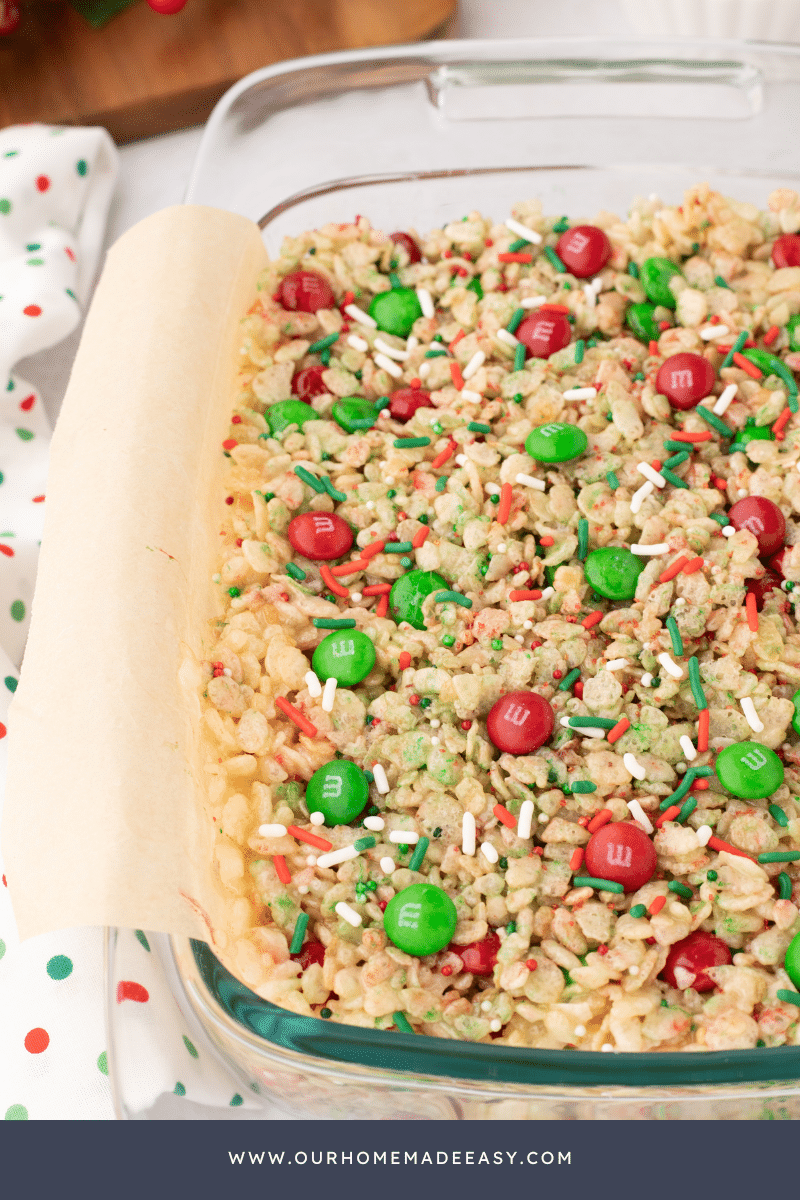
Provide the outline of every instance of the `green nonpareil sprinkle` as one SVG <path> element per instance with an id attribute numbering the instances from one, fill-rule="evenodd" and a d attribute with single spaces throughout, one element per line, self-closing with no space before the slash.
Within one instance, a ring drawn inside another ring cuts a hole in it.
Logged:
<path id="1" fill-rule="evenodd" d="M 523 369 L 525 361 L 525 354 L 526 348 L 524 344 L 520 342 L 515 349 L 513 370 L 517 372 Z"/>
<path id="2" fill-rule="evenodd" d="M 324 493 L 326 489 L 319 479 L 301 466 L 294 466 L 294 472 L 298 478 L 313 489 L 316 493 L 320 494 Z"/>
<path id="3" fill-rule="evenodd" d="M 437 493 L 440 493 L 447 488 L 448 476 L 440 476 L 436 482 L 435 489 Z"/>
<path id="4" fill-rule="evenodd" d="M 471 609 L 473 604 L 472 600 L 457 592 L 449 590 L 436 593 L 435 598 L 435 603 L 453 602 L 460 606 Z"/>
<path id="5" fill-rule="evenodd" d="M 699 666 L 699 661 L 694 654 L 688 661 L 687 666 L 690 685 L 692 692 L 693 698 L 698 709 L 704 709 L 708 708 L 708 702 L 705 695 L 700 677 Z"/>
<path id="6" fill-rule="evenodd" d="M 793 862 L 800 859 L 800 851 L 790 851 L 789 850 L 758 854 L 757 861 L 760 863 Z"/>
<path id="7" fill-rule="evenodd" d="M 467 425 L 468 431 L 486 434 L 491 432 L 491 426 L 487 424 L 472 421 Z"/>
<path id="8" fill-rule="evenodd" d="M 403 287 L 401 281 L 398 275 L 394 272 L 389 272 L 389 279 L 392 289 Z"/>
<path id="9" fill-rule="evenodd" d="M 522 237 L 520 237 L 509 245 L 509 252 L 516 253 L 522 250 L 531 244 L 529 240 Z"/>
<path id="10" fill-rule="evenodd" d="M 691 898 L 693 895 L 692 889 L 677 881 L 670 881 L 668 884 L 668 889 L 684 898 Z"/>
<path id="11" fill-rule="evenodd" d="M 424 356 L 426 359 L 438 357 L 447 357 L 448 352 L 444 349 L 434 349 L 426 352 Z"/>
<path id="12" fill-rule="evenodd" d="M 331 618 L 314 618 L 312 622 L 315 628 L 324 629 L 343 629 L 354 628 L 356 624 L 356 620 L 349 618 L 343 618 L 339 619 Z"/>
<path id="13" fill-rule="evenodd" d="M 577 888 L 582 887 L 590 887 L 600 890 L 622 894 L 625 891 L 623 885 L 609 880 L 586 876 L 588 877 L 575 877 L 573 880 L 573 886 Z"/>
<path id="14" fill-rule="evenodd" d="M 288 575 L 297 581 L 301 581 L 306 579 L 307 575 L 304 571 L 293 563 L 287 563 L 285 570 Z"/>
<path id="15" fill-rule="evenodd" d="M 558 690 L 563 691 L 569 690 L 572 686 L 580 677 L 580 669 L 575 667 L 558 685 Z"/>
<path id="16" fill-rule="evenodd" d="M 714 281 L 717 286 L 724 288 L 728 290 L 732 290 L 729 284 L 724 279 L 721 275 L 716 275 Z"/>
<path id="17" fill-rule="evenodd" d="M 581 364 L 583 360 L 585 352 L 585 343 L 584 339 L 578 339 L 575 344 L 575 355 L 574 359 L 575 365 Z"/>
<path id="18" fill-rule="evenodd" d="M 645 916 L 647 912 L 646 906 L 642 904 L 639 904 L 632 907 L 629 912 L 629 915 L 637 919 Z"/>
<path id="19" fill-rule="evenodd" d="M 630 261 L 627 266 L 627 273 L 634 278 L 637 279 L 639 278 L 639 270 L 638 266 L 634 261 Z"/>
<path id="20" fill-rule="evenodd" d="M 672 468 L 680 465 L 691 457 L 688 450 L 681 450 L 673 455 L 668 459 L 663 462 L 662 467 Z"/>
<path id="21" fill-rule="evenodd" d="M 591 727 L 595 727 L 605 729 L 613 729 L 619 721 L 609 718 L 582 716 L 570 716 L 569 721 L 570 727 L 574 728 Z"/>
<path id="22" fill-rule="evenodd" d="M 368 835 L 355 841 L 353 845 L 355 850 L 359 852 L 359 853 L 369 849 L 374 848 L 377 843 L 375 837 Z"/>
<path id="23" fill-rule="evenodd" d="M 346 494 L 335 488 L 330 480 L 327 476 L 323 476 L 321 479 L 325 489 L 332 498 L 338 502 L 343 502 L 347 500 Z"/>
<path id="24" fill-rule="evenodd" d="M 585 560 L 588 550 L 589 528 L 588 520 L 585 518 L 580 518 L 578 524 L 578 557 L 580 561 Z"/>
<path id="25" fill-rule="evenodd" d="M 576 794 L 591 793 L 595 791 L 598 785 L 590 781 L 583 780 L 579 780 L 570 784 L 570 789 L 571 793 Z"/>
<path id="26" fill-rule="evenodd" d="M 646 377 L 643 372 L 638 372 L 632 376 L 634 382 L 644 381 Z"/>
<path id="27" fill-rule="evenodd" d="M 384 546 L 383 553 L 409 553 L 413 547 L 410 541 L 404 542 L 386 542 Z"/>
<path id="28" fill-rule="evenodd" d="M 726 514 L 716 513 L 712 513 L 708 516 L 721 526 L 727 526 L 729 523 L 729 519 Z"/>
<path id="29" fill-rule="evenodd" d="M 398 1030 L 404 1033 L 414 1033 L 414 1031 L 403 1012 L 398 1011 L 393 1013 L 393 1020 L 395 1025 Z"/>
<path id="30" fill-rule="evenodd" d="M 800 993 L 786 989 L 778 989 L 776 993 L 777 998 L 782 1002 L 791 1004 L 800 1007 Z"/>
<path id="31" fill-rule="evenodd" d="M 508 332 L 515 334 L 517 329 L 525 316 L 525 308 L 519 307 L 514 312 L 506 328 Z"/>
<path id="32" fill-rule="evenodd" d="M 789 822 L 786 814 L 780 807 L 775 804 L 771 804 L 768 808 L 769 813 L 781 828 L 786 828 Z"/>
<path id="33" fill-rule="evenodd" d="M 339 332 L 334 332 L 313 343 L 308 347 L 307 353 L 320 353 L 334 344 L 339 339 Z"/>
<path id="34" fill-rule="evenodd" d="M 567 269 L 565 265 L 553 248 L 544 245 L 543 252 L 555 270 L 559 273 L 567 273 Z"/>
<path id="35" fill-rule="evenodd" d="M 309 915 L 302 911 L 298 915 L 290 945 L 290 954 L 297 954 L 301 951 L 307 926 L 309 922 Z"/>
<path id="36" fill-rule="evenodd" d="M 524 396 L 520 393 L 516 393 L 512 398 L 513 402 L 517 404 L 523 403 Z"/>
<path id="37" fill-rule="evenodd" d="M 682 479 L 669 469 L 666 465 L 662 465 L 660 472 L 665 479 L 675 487 L 684 489 L 688 489 L 688 484 Z"/>
<path id="38" fill-rule="evenodd" d="M 720 370 L 731 366 L 733 362 L 733 356 L 741 351 L 748 337 L 748 331 L 742 331 L 737 337 L 730 350 L 723 360 Z"/>
<path id="39" fill-rule="evenodd" d="M 696 772 L 690 768 L 679 785 L 674 792 L 662 800 L 659 807 L 661 812 L 680 802 L 682 803 L 684 798 L 689 790 L 696 777 Z"/>
<path id="40" fill-rule="evenodd" d="M 667 616 L 665 624 L 670 635 L 673 653 L 681 657 L 684 653 L 684 648 L 682 638 L 674 617 L 671 614 Z"/>
<path id="41" fill-rule="evenodd" d="M 419 871 L 425 857 L 430 841 L 428 837 L 421 837 L 416 846 L 408 865 L 409 869 L 413 871 Z"/>
<path id="42" fill-rule="evenodd" d="M 609 471 L 606 475 L 606 479 L 610 487 L 615 490 L 619 488 L 620 484 L 617 476 L 614 471 Z"/>
<path id="43" fill-rule="evenodd" d="M 687 799 L 681 808 L 680 812 L 675 818 L 675 822 L 683 824 L 694 811 L 697 808 L 698 802 L 696 798 L 692 796 Z"/>
<path id="44" fill-rule="evenodd" d="M 713 870 L 708 870 L 706 877 L 708 881 L 715 882 L 718 878 L 718 873 Z"/>
<path id="45" fill-rule="evenodd" d="M 779 899 L 791 899 L 793 890 L 792 878 L 787 873 L 782 871 L 778 877 Z"/>
<path id="46" fill-rule="evenodd" d="M 431 439 L 428 437 L 418 437 L 414 438 L 399 438 L 395 439 L 393 444 L 395 448 L 417 448 L 427 446 L 431 444 Z"/>

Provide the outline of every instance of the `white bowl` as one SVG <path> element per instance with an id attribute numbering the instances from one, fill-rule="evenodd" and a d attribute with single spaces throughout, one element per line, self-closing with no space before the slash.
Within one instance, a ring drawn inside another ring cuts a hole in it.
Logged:
<path id="1" fill-rule="evenodd" d="M 638 33 L 647 36 L 684 36 L 796 43 L 800 41 L 800 0 L 620 0 L 621 7 Z"/>

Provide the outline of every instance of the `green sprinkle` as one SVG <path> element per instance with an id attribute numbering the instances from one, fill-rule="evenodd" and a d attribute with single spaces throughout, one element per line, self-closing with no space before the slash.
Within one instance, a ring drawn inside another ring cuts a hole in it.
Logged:
<path id="1" fill-rule="evenodd" d="M 580 561 L 585 560 L 588 550 L 589 527 L 587 518 L 580 518 L 578 524 L 578 557 Z"/>
<path id="2" fill-rule="evenodd" d="M 663 446 L 667 449 L 673 451 L 680 451 L 689 453 L 687 450 L 687 444 L 683 442 L 675 441 L 666 438 L 663 442 Z"/>
<path id="3" fill-rule="evenodd" d="M 285 569 L 287 574 L 294 579 L 298 581 L 306 580 L 307 574 L 293 563 L 288 563 Z"/>
<path id="4" fill-rule="evenodd" d="M 413 564 L 412 559 L 406 556 L 403 556 L 400 561 L 401 565 L 405 568 L 410 568 Z"/>
<path id="5" fill-rule="evenodd" d="M 673 455 L 662 464 L 662 469 L 665 467 L 670 468 L 678 466 L 690 458 L 690 452 L 686 450 L 681 450 Z"/>
<path id="6" fill-rule="evenodd" d="M 617 893 L 623 893 L 624 889 L 623 885 L 612 881 L 586 876 L 588 877 L 575 877 L 573 880 L 573 887 L 590 887 L 595 889 Z"/>
<path id="7" fill-rule="evenodd" d="M 520 306 L 514 312 L 506 328 L 510 333 L 514 334 L 525 316 L 526 310 Z"/>
<path id="8" fill-rule="evenodd" d="M 580 677 L 580 668 L 575 668 L 559 683 L 558 690 L 563 691 L 569 690 L 572 686 Z"/>
<path id="9" fill-rule="evenodd" d="M 760 863 L 793 862 L 800 859 L 800 851 L 790 851 L 786 850 L 769 853 L 763 853 L 758 855 L 757 860 Z"/>
<path id="10" fill-rule="evenodd" d="M 606 729 L 613 729 L 619 721 L 609 718 L 582 716 L 570 716 L 569 721 L 570 727 L 574 728 L 591 727 Z"/>
<path id="11" fill-rule="evenodd" d="M 516 253 L 522 250 L 531 244 L 529 239 L 520 237 L 509 245 L 509 252 Z"/>
<path id="12" fill-rule="evenodd" d="M 524 368 L 526 348 L 524 344 L 520 342 L 515 349 L 513 370 L 516 372 L 520 371 Z"/>
<path id="13" fill-rule="evenodd" d="M 365 769 L 363 772 L 369 783 L 374 782 L 374 776 L 372 772 Z M 374 806 L 370 806 L 369 815 L 377 815 L 379 810 Z"/>
<path id="14" fill-rule="evenodd" d="M 448 476 L 440 476 L 436 482 L 435 489 L 437 493 L 440 493 L 446 489 L 448 480 Z"/>
<path id="15" fill-rule="evenodd" d="M 708 708 L 708 703 L 701 682 L 699 668 L 699 662 L 695 654 L 688 661 L 687 666 L 690 685 L 694 701 L 698 709 L 704 709 Z"/>
<path id="16" fill-rule="evenodd" d="M 800 1007 L 800 993 L 786 989 L 778 989 L 776 993 L 777 998 L 783 1002 L 795 1005 Z"/>
<path id="17" fill-rule="evenodd" d="M 438 357 L 447 357 L 448 353 L 447 350 L 439 348 L 441 349 L 436 349 L 427 351 L 424 356 L 426 359 Z"/>
<path id="18" fill-rule="evenodd" d="M 383 553 L 398 553 L 405 554 L 410 552 L 413 548 L 412 544 L 409 540 L 405 542 L 386 542 L 384 548 Z"/>
<path id="19" fill-rule="evenodd" d="M 644 373 L 638 372 L 632 376 L 633 381 L 644 381 L 645 377 Z"/>
<path id="20" fill-rule="evenodd" d="M 486 424 L 479 423 L 479 422 L 472 421 L 467 425 L 468 431 L 486 434 L 491 432 L 491 426 Z"/>
<path id="21" fill-rule="evenodd" d="M 559 273 L 567 273 L 567 269 L 565 265 L 553 248 L 546 246 L 542 248 L 544 254 L 555 270 Z"/>
<path id="22" fill-rule="evenodd" d="M 449 590 L 437 592 L 434 599 L 436 603 L 450 602 L 451 601 L 462 607 L 472 609 L 472 600 L 457 592 Z"/>
<path id="23" fill-rule="evenodd" d="M 642 904 L 638 904 L 630 908 L 629 915 L 637 919 L 645 916 L 647 912 L 646 906 Z"/>
<path id="24" fill-rule="evenodd" d="M 716 513 L 709 514 L 710 518 L 716 522 L 721 526 L 727 526 L 729 523 L 729 519 L 726 514 Z"/>
<path id="25" fill-rule="evenodd" d="M 730 350 L 722 362 L 720 370 L 731 366 L 733 362 L 733 355 L 741 351 L 748 337 L 748 331 L 742 331 L 737 337 Z"/>
<path id="26" fill-rule="evenodd" d="M 455 642 L 455 636 L 450 634 L 446 634 L 441 638 L 442 645 L 449 648 L 453 646 Z"/>
<path id="27" fill-rule="evenodd" d="M 663 477 L 675 487 L 684 489 L 688 489 L 688 485 L 685 481 L 675 474 L 663 464 L 659 471 Z"/>
<path id="28" fill-rule="evenodd" d="M 634 261 L 630 261 L 627 266 L 627 273 L 634 278 L 637 279 L 639 278 L 639 270 L 638 266 Z"/>
<path id="29" fill-rule="evenodd" d="M 389 276 L 390 286 L 394 289 L 402 287 L 401 281 L 398 275 L 394 271 L 390 271 Z"/>
<path id="30" fill-rule="evenodd" d="M 350 618 L 335 619 L 333 618 L 314 618 L 312 622 L 315 628 L 326 629 L 341 629 L 354 628 L 356 624 L 355 620 Z"/>
<path id="31" fill-rule="evenodd" d="M 668 889 L 673 892 L 687 899 L 692 897 L 693 893 L 692 889 L 681 883 L 674 880 L 668 883 Z"/>
<path id="32" fill-rule="evenodd" d="M 241 594 L 241 589 L 235 586 L 228 588 L 228 594 L 233 598 L 238 598 Z"/>
<path id="33" fill-rule="evenodd" d="M 323 484 L 311 473 L 301 466 L 294 466 L 294 472 L 298 478 L 312 488 L 318 494 L 324 494 L 326 489 Z"/>
<path id="34" fill-rule="evenodd" d="M 717 286 L 724 288 L 728 290 L 732 290 L 729 285 L 724 279 L 721 275 L 716 275 L 714 281 Z"/>
<path id="35" fill-rule="evenodd" d="M 712 777 L 714 773 L 713 769 L 708 766 L 698 766 L 692 768 L 697 778 L 705 778 Z"/>
<path id="36" fill-rule="evenodd" d="M 336 489 L 333 485 L 331 481 L 327 476 L 322 476 L 321 481 L 325 489 L 332 498 L 338 502 L 343 502 L 347 500 L 346 494 Z"/>
<path id="37" fill-rule="evenodd" d="M 787 816 L 781 808 L 775 804 L 771 804 L 768 808 L 769 813 L 773 818 L 782 828 L 786 828 L 789 822 Z"/>
<path id="38" fill-rule="evenodd" d="M 431 698 L 425 696 L 420 702 L 420 706 L 425 709 L 431 706 L 432 702 Z"/>
<path id="39" fill-rule="evenodd" d="M 681 657 L 684 653 L 684 648 L 682 638 L 674 617 L 671 613 L 666 619 L 665 623 L 671 639 L 673 653 Z"/>
<path id="40" fill-rule="evenodd" d="M 580 780 L 573 782 L 570 786 L 571 793 L 576 794 L 590 793 L 595 791 L 597 786 L 596 784 L 590 781 L 583 781 Z"/>
<path id="41" fill-rule="evenodd" d="M 491 643 L 492 649 L 499 650 L 503 648 L 503 643 L 501 637 L 496 639 L 492 639 Z"/>
<path id="42" fill-rule="evenodd" d="M 392 489 L 390 489 L 387 493 L 387 498 L 392 499 L 397 495 L 397 494 L 396 490 Z"/>
<path id="43" fill-rule="evenodd" d="M 575 344 L 575 354 L 574 359 L 575 365 L 579 365 L 583 361 L 585 350 L 585 341 L 582 339 L 578 339 Z"/>
<path id="44" fill-rule="evenodd" d="M 429 844 L 429 839 L 426 837 L 421 837 L 416 846 L 408 865 L 409 869 L 413 871 L 418 871 L 423 863 Z"/>
<path id="45" fill-rule="evenodd" d="M 405 1033 L 414 1033 L 414 1031 L 403 1012 L 398 1011 L 393 1013 L 393 1021 L 398 1030 Z"/>
<path id="46" fill-rule="evenodd" d="M 520 393 L 516 393 L 512 398 L 513 402 L 517 404 L 523 403 L 524 396 Z"/>
<path id="47" fill-rule="evenodd" d="M 320 357 L 322 363 L 326 368 L 330 362 L 331 352 L 329 348 L 327 348 L 321 352 Z"/>
<path id="48" fill-rule="evenodd" d="M 334 332 L 309 345 L 307 353 L 311 354 L 320 353 L 334 344 L 339 338 L 339 332 Z"/>
<path id="49" fill-rule="evenodd" d="M 309 921 L 309 917 L 307 913 L 301 911 L 298 916 L 295 926 L 290 945 L 290 954 L 297 954 L 301 951 L 307 926 Z"/>
<path id="50" fill-rule="evenodd" d="M 610 487 L 615 490 L 619 488 L 620 484 L 617 476 L 614 471 L 609 471 L 606 475 L 606 479 Z"/>
<path id="51" fill-rule="evenodd" d="M 395 448 L 414 448 L 423 447 L 431 444 L 431 439 L 428 437 L 418 437 L 414 438 L 399 438 L 395 439 L 393 444 Z"/>
<path id="52" fill-rule="evenodd" d="M 708 408 L 702 405 L 698 405 L 695 411 L 698 414 L 710 425 L 718 431 L 724 437 L 729 438 L 734 435 L 728 426 Z"/>
<path id="53" fill-rule="evenodd" d="M 334 1014 L 330 1008 L 325 1007 L 320 1010 L 319 1016 L 323 1019 L 329 1019 Z"/>
<path id="54" fill-rule="evenodd" d="M 779 899 L 791 899 L 793 890 L 793 886 L 791 878 L 787 873 L 782 871 L 778 877 Z"/>
<path id="55" fill-rule="evenodd" d="M 713 870 L 708 870 L 706 877 L 708 881 L 715 882 L 718 877 L 718 873 Z"/>
<path id="56" fill-rule="evenodd" d="M 355 841 L 353 848 L 359 852 L 374 848 L 377 843 L 375 837 L 368 835 Z"/>
<path id="57" fill-rule="evenodd" d="M 570 228 L 567 216 L 563 216 L 552 226 L 552 231 L 559 234 L 565 232 Z"/>
<path id="58" fill-rule="evenodd" d="M 698 802 L 694 796 L 688 798 L 682 806 L 680 811 L 675 818 L 675 822 L 683 824 L 694 811 L 697 808 Z"/>
<path id="59" fill-rule="evenodd" d="M 694 769 L 690 768 L 679 785 L 674 792 L 662 800 L 659 807 L 662 812 L 678 802 L 682 802 L 690 788 L 696 777 L 696 773 Z"/>

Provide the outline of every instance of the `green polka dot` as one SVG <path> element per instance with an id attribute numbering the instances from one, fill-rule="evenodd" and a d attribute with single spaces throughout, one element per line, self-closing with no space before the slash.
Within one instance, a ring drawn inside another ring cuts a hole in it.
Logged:
<path id="1" fill-rule="evenodd" d="M 88 170 L 88 165 L 85 160 L 81 159 L 76 164 L 76 170 L 79 175 L 83 177 L 87 174 Z"/>
<path id="2" fill-rule="evenodd" d="M 24 428 L 20 427 L 15 431 L 20 439 L 24 441 L 28 441 L 32 440 L 35 436 L 33 432 Z"/>
<path id="3" fill-rule="evenodd" d="M 6 949 L 6 945 L 4 941 L 0 938 L 0 959 L 2 959 L 5 954 Z"/>
<path id="4" fill-rule="evenodd" d="M 149 952 L 150 948 L 149 942 L 145 934 L 142 930 L 136 930 L 135 935 L 137 939 L 144 948 Z"/>
<path id="5" fill-rule="evenodd" d="M 41 244 L 37 243 L 30 243 L 26 245 L 26 251 L 31 253 L 37 251 L 41 249 Z"/>
<path id="6" fill-rule="evenodd" d="M 51 979 L 60 980 L 67 978 L 73 972 L 73 964 L 71 959 L 64 955 L 58 955 L 51 958 L 47 963 L 46 968 L 47 972 Z"/>
<path id="7" fill-rule="evenodd" d="M 187 1036 L 183 1034 L 183 1041 L 186 1048 L 189 1053 L 192 1057 L 196 1059 L 199 1057 L 197 1049 Z"/>
<path id="8" fill-rule="evenodd" d="M 18 680 L 13 676 L 6 676 L 4 680 L 5 685 L 8 690 L 13 693 L 17 690 Z"/>
<path id="9" fill-rule="evenodd" d="M 20 600 L 15 600 L 10 607 L 10 614 L 15 621 L 21 622 L 24 618 L 26 614 L 26 610 L 24 602 Z"/>
<path id="10" fill-rule="evenodd" d="M 12 209 L 11 201 L 6 198 L 2 198 L 0 201 L 0 214 L 6 215 L 10 213 Z"/>
<path id="11" fill-rule="evenodd" d="M 186 1091 L 185 1087 L 181 1082 L 177 1082 L 173 1090 L 175 1095 L 181 1096 L 186 1096 Z"/>
<path id="12" fill-rule="evenodd" d="M 244 1103 L 243 1098 L 240 1094 L 236 1093 L 229 1102 L 229 1106 L 236 1107 L 240 1106 Z"/>
<path id="13" fill-rule="evenodd" d="M 97 1066 L 101 1073 L 107 1076 L 109 1072 L 108 1069 L 107 1052 L 103 1051 L 98 1057 L 97 1062 Z"/>
<path id="14" fill-rule="evenodd" d="M 5 1120 L 28 1120 L 28 1111 L 26 1107 L 20 1104 L 14 1104 L 7 1109 L 5 1115 Z"/>

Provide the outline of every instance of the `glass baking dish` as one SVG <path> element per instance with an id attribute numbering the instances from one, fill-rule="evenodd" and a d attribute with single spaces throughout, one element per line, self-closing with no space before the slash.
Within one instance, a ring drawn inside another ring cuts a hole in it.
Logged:
<path id="1" fill-rule="evenodd" d="M 206 127 L 185 199 L 242 213 L 260 224 L 268 250 L 276 253 L 283 236 L 364 212 L 380 229 L 432 228 L 476 208 L 501 220 L 516 200 L 539 196 L 547 213 L 589 219 L 600 209 L 626 212 L 634 195 L 654 193 L 674 204 L 687 186 L 701 182 L 763 207 L 775 186 L 797 186 L 800 169 L 793 133 L 800 102 L 800 47 L 730 42 L 603 43 L 578 40 L 476 40 L 333 54 L 286 63 L 251 74 L 222 97 Z M 800 1046 L 734 1052 L 607 1054 L 513 1049 L 344 1026 L 288 1013 L 262 1000 L 231 976 L 203 943 L 161 939 L 160 953 L 176 999 L 205 1032 L 212 1050 L 238 1081 L 284 1114 L 295 1117 L 433 1119 L 797 1119 L 800 1115 Z"/>

